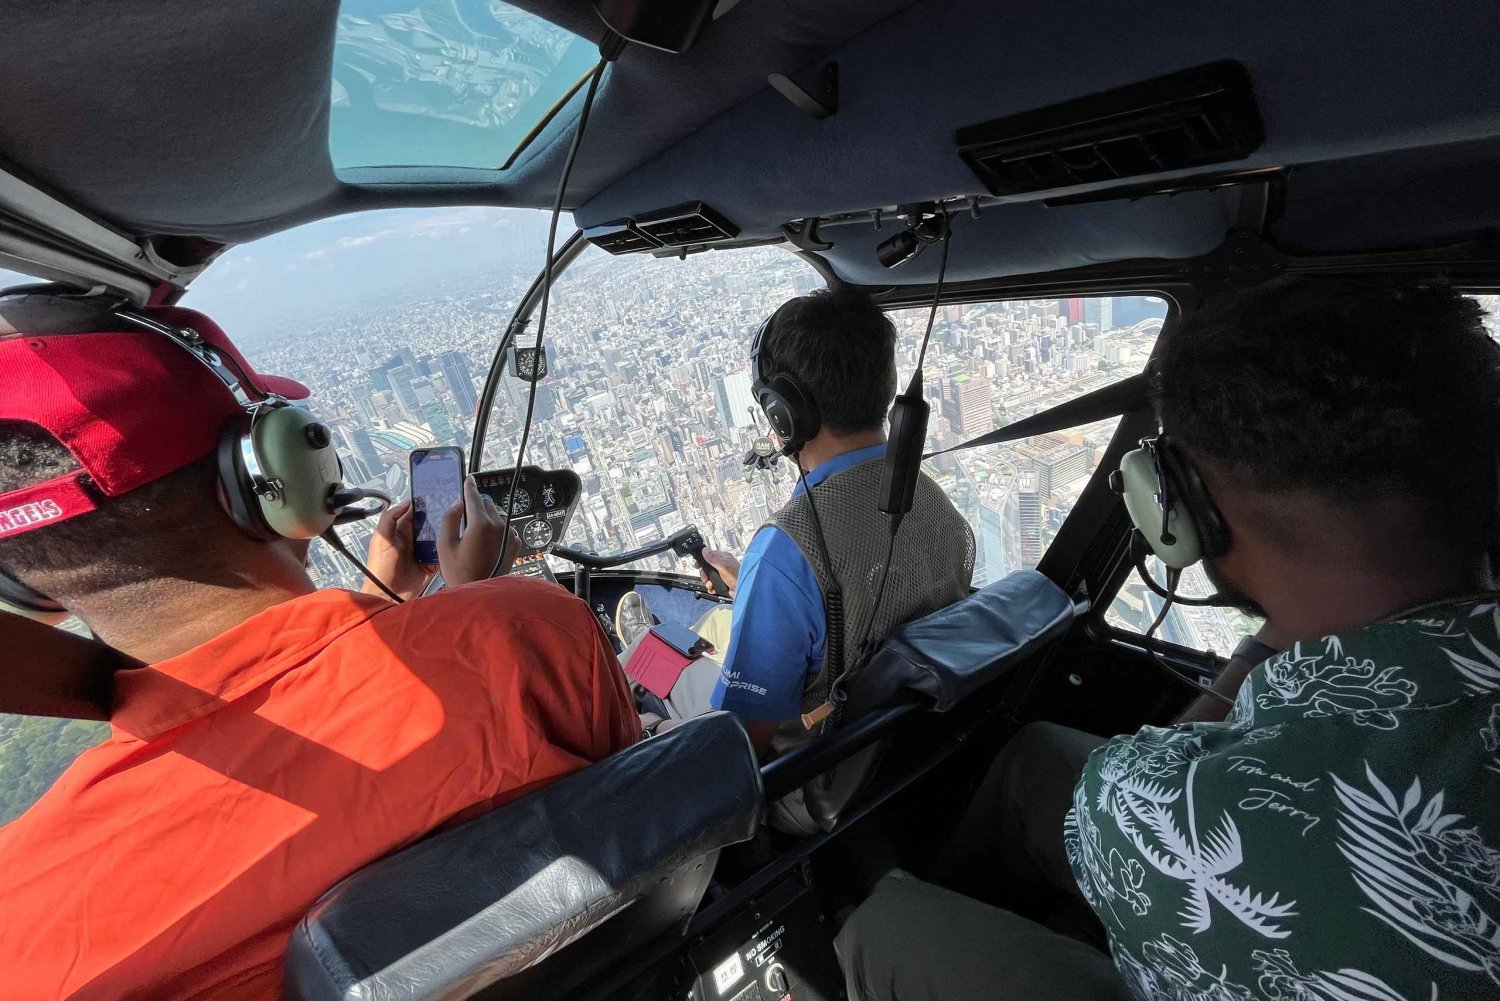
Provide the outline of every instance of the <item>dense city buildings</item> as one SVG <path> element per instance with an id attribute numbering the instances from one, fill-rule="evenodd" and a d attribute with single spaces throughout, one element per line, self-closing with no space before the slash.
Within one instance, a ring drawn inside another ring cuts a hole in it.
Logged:
<path id="1" fill-rule="evenodd" d="M 820 287 L 823 281 L 797 257 L 775 249 L 700 254 L 681 261 L 609 256 L 590 249 L 557 283 L 546 332 L 549 373 L 537 386 L 527 463 L 576 471 L 585 487 L 566 542 L 605 553 L 657 541 L 686 524 L 698 524 L 712 547 L 739 552 L 790 493 L 794 474 L 786 461 L 769 470 L 749 470 L 742 459 L 764 426 L 751 399 L 748 345 L 758 324 L 784 299 Z M 407 450 L 436 443 L 472 448 L 476 407 L 493 352 L 531 274 L 466 278 L 334 316 L 279 340 L 246 336 L 257 366 L 299 374 L 314 388 L 317 408 L 331 419 L 347 473 L 401 496 L 407 492 Z M 929 445 L 945 448 L 1142 370 L 1168 311 L 1164 300 L 1143 296 L 953 304 L 940 308 L 926 361 L 925 386 L 933 405 Z M 975 530 L 977 585 L 1038 564 L 1104 454 L 1115 420 L 1012 443 L 961 451 L 928 464 Z M 1165 639 L 1223 654 L 1256 625 L 1233 611 L 1177 608 L 1160 627 Z M 482 456 L 485 469 L 510 465 L 518 445 L 529 385 L 506 374 L 500 380 Z M 1123 629 L 1143 632 L 1160 611 L 1160 600 L 1131 576 L 1108 611 L 1107 621 Z M 891 313 L 898 330 L 898 371 L 903 385 L 915 363 L 928 311 L 916 307 Z M 320 583 L 358 586 L 355 572 L 320 547 L 312 563 Z M 1198 568 L 1184 575 L 1188 593 L 1206 593 L 1209 585 Z M 365 545 L 370 526 L 345 528 L 351 544 Z M 692 567 L 658 556 L 655 568 L 690 572 Z"/>

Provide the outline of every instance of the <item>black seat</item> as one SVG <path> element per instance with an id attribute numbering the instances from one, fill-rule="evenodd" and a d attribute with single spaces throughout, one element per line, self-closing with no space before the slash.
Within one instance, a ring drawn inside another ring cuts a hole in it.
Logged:
<path id="1" fill-rule="evenodd" d="M 1017 664 L 1067 631 L 1076 613 L 1072 599 L 1049 578 L 1034 570 L 1018 570 L 953 604 L 907 624 L 892 633 L 872 657 L 850 692 L 849 713 L 856 716 L 887 703 L 903 691 L 914 691 L 933 699 L 932 710 L 945 713 L 976 691 L 1011 671 Z"/>
<path id="2" fill-rule="evenodd" d="M 927 702 L 929 710 L 946 713 L 981 688 L 1008 674 L 1015 666 L 1065 633 L 1076 615 L 1074 602 L 1053 581 L 1032 569 L 1011 574 L 951 605 L 906 624 L 890 634 L 856 678 L 849 691 L 844 726 L 769 764 L 763 772 L 768 794 L 772 799 L 799 788 L 806 813 L 825 831 L 831 831 L 846 808 L 865 788 L 880 762 L 885 746 L 874 729 L 859 724 L 880 709 L 910 708 L 913 699 Z M 894 711 L 873 724 L 886 729 L 897 719 Z"/>
<path id="3" fill-rule="evenodd" d="M 286 996 L 297 999 L 457 999 L 483 991 L 486 998 L 562 999 L 659 935 L 685 925 L 700 903 L 720 848 L 752 837 L 761 821 L 762 793 L 758 764 L 743 726 L 730 714 L 702 716 L 505 806 L 372 864 L 328 891 L 295 929 L 288 948 Z M 585 934 L 608 921 L 607 935 Z"/>

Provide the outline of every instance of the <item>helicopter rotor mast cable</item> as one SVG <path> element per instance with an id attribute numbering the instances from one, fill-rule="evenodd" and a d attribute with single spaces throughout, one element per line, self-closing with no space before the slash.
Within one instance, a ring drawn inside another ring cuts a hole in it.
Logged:
<path id="1" fill-rule="evenodd" d="M 550 217 L 539 312 L 533 347 L 534 365 L 540 364 L 548 315 L 548 308 L 554 276 L 553 269 L 557 229 L 567 186 L 605 68 L 618 56 L 621 46 L 613 43 L 618 38 L 611 33 L 601 45 L 601 57 L 592 71 L 574 135 L 562 169 Z M 533 421 L 538 382 L 533 369 L 519 444 L 512 469 L 511 481 L 505 505 L 505 529 L 501 537 L 508 541 L 514 513 L 514 503 Z M 502 542 L 502 552 L 495 569 L 504 558 Z"/>

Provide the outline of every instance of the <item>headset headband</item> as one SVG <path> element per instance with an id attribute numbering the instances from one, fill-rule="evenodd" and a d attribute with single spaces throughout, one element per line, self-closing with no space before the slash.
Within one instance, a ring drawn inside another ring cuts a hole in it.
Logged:
<path id="1" fill-rule="evenodd" d="M 753 380 L 759 384 L 764 384 L 767 380 L 762 368 L 762 354 L 766 337 L 772 326 L 778 309 L 765 318 L 759 326 L 752 340 L 750 352 Z"/>
<path id="2" fill-rule="evenodd" d="M 244 372 L 233 369 L 222 354 L 207 345 L 202 335 L 188 327 L 176 327 L 162 322 L 148 315 L 122 305 L 114 311 L 117 317 L 138 327 L 165 337 L 189 353 L 216 377 L 247 412 L 252 413 L 266 404 L 277 405 L 288 402 L 272 394 L 264 394 L 258 399 L 252 397 L 246 387 L 249 381 Z"/>

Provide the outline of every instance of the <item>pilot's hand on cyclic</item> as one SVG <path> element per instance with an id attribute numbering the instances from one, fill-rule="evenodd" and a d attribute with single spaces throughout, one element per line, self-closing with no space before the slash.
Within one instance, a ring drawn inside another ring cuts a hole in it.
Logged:
<path id="1" fill-rule="evenodd" d="M 468 475 L 463 482 L 463 498 L 443 516 L 438 533 L 439 565 L 447 586 L 456 586 L 485 579 L 508 571 L 517 549 L 505 543 L 505 519 L 491 499 L 479 491 L 473 477 Z M 519 542 L 512 531 L 511 536 L 517 547 Z M 502 561 L 502 549 L 508 558 Z"/>
<path id="2" fill-rule="evenodd" d="M 729 589 L 729 594 L 723 597 L 734 597 L 737 585 L 737 579 L 740 569 L 740 564 L 737 558 L 728 553 L 710 549 L 704 549 L 702 553 L 703 558 L 718 571 Z M 705 573 L 700 570 L 700 578 L 705 588 L 717 594 L 717 592 Z"/>
<path id="3" fill-rule="evenodd" d="M 433 569 L 416 561 L 414 554 L 414 523 L 411 500 L 392 506 L 383 513 L 376 525 L 369 544 L 366 563 L 374 576 L 384 582 L 397 594 L 407 600 L 420 596 L 433 576 Z M 364 593 L 385 597 L 384 593 L 368 578 L 360 589 Z"/>

